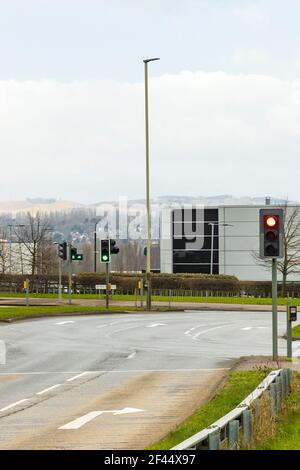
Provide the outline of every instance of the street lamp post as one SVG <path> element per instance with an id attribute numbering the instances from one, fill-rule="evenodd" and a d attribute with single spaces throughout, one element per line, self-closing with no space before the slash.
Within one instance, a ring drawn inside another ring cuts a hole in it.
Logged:
<path id="1" fill-rule="evenodd" d="M 146 151 L 146 200 L 147 222 L 147 238 L 146 269 L 147 295 L 147 310 L 151 310 L 151 223 L 150 200 L 150 188 L 149 165 L 149 121 L 148 98 L 148 63 L 159 60 L 159 58 L 143 59 L 144 65 L 145 94 L 145 129 Z"/>

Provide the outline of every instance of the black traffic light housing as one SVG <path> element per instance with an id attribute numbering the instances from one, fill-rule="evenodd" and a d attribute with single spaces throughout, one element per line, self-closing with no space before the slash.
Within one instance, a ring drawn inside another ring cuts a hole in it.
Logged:
<path id="1" fill-rule="evenodd" d="M 267 259 L 282 258 L 283 254 L 284 225 L 284 216 L 283 209 L 273 209 L 260 209 L 260 258 Z"/>
<path id="2" fill-rule="evenodd" d="M 110 240 L 108 239 L 104 239 L 100 240 L 100 262 L 103 263 L 109 263 L 110 261 Z"/>
<path id="3" fill-rule="evenodd" d="M 116 240 L 111 239 L 110 242 L 110 252 L 111 254 L 115 254 L 119 253 L 119 247 L 116 246 Z"/>
<path id="4" fill-rule="evenodd" d="M 59 244 L 58 249 L 59 247 L 58 251 L 58 255 L 61 259 L 66 260 L 67 260 L 67 242 L 62 242 L 64 243 Z"/>
<path id="5" fill-rule="evenodd" d="M 73 261 L 81 261 L 83 260 L 83 256 L 82 254 L 78 254 L 77 252 L 77 248 L 76 248 L 71 245 L 70 248 L 70 260 Z"/>
<path id="6" fill-rule="evenodd" d="M 291 322 L 297 321 L 297 306 L 288 305 L 288 321 Z"/>

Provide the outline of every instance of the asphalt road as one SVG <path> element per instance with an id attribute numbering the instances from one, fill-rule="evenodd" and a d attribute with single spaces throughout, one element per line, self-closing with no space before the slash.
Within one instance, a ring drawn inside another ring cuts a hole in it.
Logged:
<path id="1" fill-rule="evenodd" d="M 271 314 L 266 312 L 190 312 L 180 312 L 106 315 L 39 319 L 0 326 L 0 339 L 6 348 L 6 364 L 0 364 L 0 449 L 134 449 L 143 448 L 164 435 L 208 398 L 226 375 L 234 360 L 244 355 L 272 355 Z M 285 314 L 279 313 L 279 336 L 285 332 Z M 284 355 L 286 351 L 285 341 L 279 338 L 279 353 Z"/>

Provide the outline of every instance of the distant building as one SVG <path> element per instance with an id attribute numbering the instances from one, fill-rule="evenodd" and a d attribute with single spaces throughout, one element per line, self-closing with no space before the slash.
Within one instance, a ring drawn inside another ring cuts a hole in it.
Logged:
<path id="1" fill-rule="evenodd" d="M 270 280 L 270 271 L 257 263 L 255 257 L 259 251 L 259 210 L 267 206 L 241 205 L 237 206 L 229 205 L 216 207 L 205 207 L 201 209 L 163 209 L 161 216 L 161 241 L 160 246 L 161 272 L 170 273 L 210 273 L 213 266 L 213 274 L 220 274 L 233 275 L 242 280 Z M 289 280 L 295 280 L 300 281 L 300 275 L 289 276 Z M 300 207 L 300 205 L 293 205 L 288 208 Z"/>

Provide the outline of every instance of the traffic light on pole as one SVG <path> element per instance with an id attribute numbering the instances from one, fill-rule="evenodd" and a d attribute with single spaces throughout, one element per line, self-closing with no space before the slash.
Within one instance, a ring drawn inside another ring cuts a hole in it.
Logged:
<path id="1" fill-rule="evenodd" d="M 116 246 L 116 240 L 112 240 L 111 238 L 110 243 L 110 252 L 111 254 L 115 254 L 119 253 L 119 247 Z"/>
<path id="2" fill-rule="evenodd" d="M 67 260 L 67 242 L 62 242 L 64 243 L 59 244 L 58 256 L 62 259 L 65 260 Z"/>
<path id="3" fill-rule="evenodd" d="M 260 257 L 264 259 L 268 259 L 281 258 L 283 254 L 284 223 L 283 218 L 284 218 L 283 209 L 260 209 Z"/>
<path id="4" fill-rule="evenodd" d="M 108 239 L 102 239 L 104 240 L 100 240 L 100 262 L 103 263 L 109 263 L 110 261 L 110 240 Z"/>
<path id="5" fill-rule="evenodd" d="M 73 247 L 72 245 L 70 248 L 70 255 L 71 261 L 81 261 L 83 260 L 83 256 L 82 254 L 78 254 L 77 252 L 77 248 Z"/>

